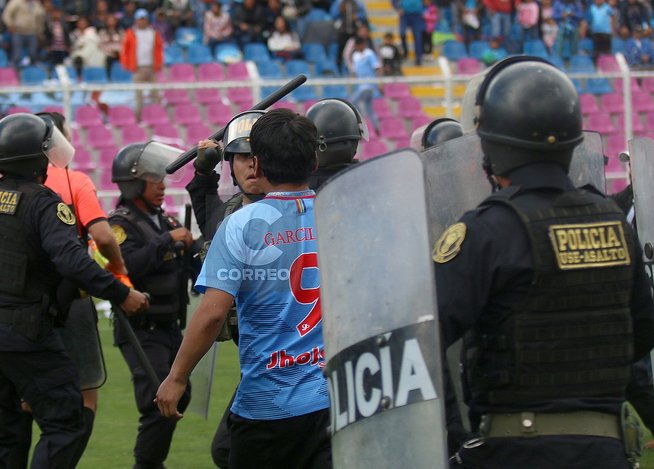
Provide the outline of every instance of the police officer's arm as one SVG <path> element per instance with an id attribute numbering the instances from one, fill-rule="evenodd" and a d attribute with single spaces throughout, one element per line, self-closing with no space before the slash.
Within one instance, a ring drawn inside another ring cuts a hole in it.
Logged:
<path id="1" fill-rule="evenodd" d="M 107 220 L 97 220 L 86 228 L 95 242 L 99 251 L 110 262 L 107 266 L 107 270 L 119 274 L 127 275 L 127 271 L 125 263 L 115 237 Z"/>
<path id="2" fill-rule="evenodd" d="M 65 212 L 66 207 L 60 199 L 51 193 L 45 192 L 38 196 L 31 205 L 26 222 L 32 226 L 32 232 L 38 233 L 39 243 L 62 276 L 74 280 L 92 295 L 115 302 L 120 305 L 129 313 L 135 313 L 147 306 L 147 300 L 142 293 L 131 290 L 120 282 L 112 275 L 104 270 L 93 260 L 89 257 L 87 252 L 78 241 L 74 218 L 70 219 Z"/>
<path id="3" fill-rule="evenodd" d="M 634 256 L 634 284 L 632 293 L 631 304 L 632 317 L 634 333 L 634 345 L 635 361 L 639 360 L 651 351 L 654 346 L 654 303 L 651 292 L 650 286 L 643 263 L 642 250 L 639 244 L 635 242 L 636 246 Z"/>
<path id="4" fill-rule="evenodd" d="M 155 401 L 162 415 L 171 418 L 181 418 L 182 414 L 178 412 L 177 405 L 187 385 L 190 374 L 199 361 L 211 347 L 222 327 L 228 312 L 234 300 L 233 296 L 221 290 L 208 288 L 200 304 L 194 314 L 185 332 L 183 340 L 175 359 L 170 372 L 157 391 Z"/>
<path id="5" fill-rule="evenodd" d="M 198 143 L 198 157 L 194 160 L 195 176 L 186 187 L 186 189 L 190 196 L 193 209 L 198 225 L 206 240 L 206 223 L 214 218 L 210 214 L 220 209 L 222 202 L 217 193 L 220 176 L 213 170 L 222 158 L 222 152 L 215 142 L 204 140 Z"/>

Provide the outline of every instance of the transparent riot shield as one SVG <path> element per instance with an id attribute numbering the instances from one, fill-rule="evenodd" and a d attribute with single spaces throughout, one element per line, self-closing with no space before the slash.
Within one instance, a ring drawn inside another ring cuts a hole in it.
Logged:
<path id="1" fill-rule="evenodd" d="M 106 369 L 97 327 L 98 317 L 92 298 L 88 297 L 74 300 L 70 307 L 67 321 L 64 327 L 56 329 L 61 337 L 67 352 L 77 368 L 80 379 L 80 386 L 82 390 L 100 388 L 106 382 Z"/>
<path id="2" fill-rule="evenodd" d="M 652 276 L 652 265 L 654 261 L 654 211 L 653 207 L 654 195 L 653 183 L 654 179 L 654 140 L 647 138 L 637 138 L 629 142 L 630 156 L 630 167 L 638 238 L 643 249 L 645 263 L 651 280 Z"/>
<path id="3" fill-rule="evenodd" d="M 187 409 L 201 416 L 206 420 L 208 418 L 210 401 L 216 360 L 216 355 L 219 344 L 215 343 L 199 362 L 192 372 L 190 380 L 192 384 L 192 398 Z"/>
<path id="4" fill-rule="evenodd" d="M 604 155 L 601 138 L 600 134 L 596 132 L 584 131 L 584 139 L 582 143 L 575 148 L 569 171 L 569 176 L 576 188 L 590 184 L 604 194 L 606 190 L 605 175 Z"/>
<path id="5" fill-rule="evenodd" d="M 321 284 L 321 304 L 331 406 L 331 426 L 334 467 L 351 469 L 381 467 L 447 467 L 438 320 L 434 276 L 427 230 L 426 203 L 423 166 L 417 153 L 408 149 L 378 157 L 345 170 L 320 189 L 315 204 Z"/>

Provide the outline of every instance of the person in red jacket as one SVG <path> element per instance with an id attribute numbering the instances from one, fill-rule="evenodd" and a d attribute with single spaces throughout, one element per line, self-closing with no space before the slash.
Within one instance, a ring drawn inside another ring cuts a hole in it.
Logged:
<path id="1" fill-rule="evenodd" d="M 144 9 L 138 9 L 135 13 L 135 22 L 132 28 L 128 29 L 123 40 L 120 61 L 122 66 L 133 73 L 133 83 L 156 83 L 156 73 L 162 69 L 163 61 L 163 41 L 161 35 L 150 26 L 148 12 Z M 140 114 L 143 103 L 143 91 L 136 91 L 136 114 L 140 119 Z M 157 90 L 150 90 L 150 96 L 153 101 L 158 102 L 159 98 Z"/>

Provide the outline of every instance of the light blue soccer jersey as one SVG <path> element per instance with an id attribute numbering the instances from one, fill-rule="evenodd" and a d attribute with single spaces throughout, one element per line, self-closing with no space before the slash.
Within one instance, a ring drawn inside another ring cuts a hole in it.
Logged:
<path id="1" fill-rule="evenodd" d="M 329 407 L 327 384 L 321 370 L 325 366 L 319 293 L 319 275 L 317 263 L 317 248 L 313 209 L 314 191 L 291 193 L 275 193 L 232 214 L 222 223 L 212 242 L 196 284 L 198 290 L 204 292 L 206 288 L 218 289 L 233 295 L 237 302 L 239 331 L 239 351 L 242 379 L 231 409 L 235 414 L 248 419 L 264 420 L 281 419 L 305 414 Z"/>

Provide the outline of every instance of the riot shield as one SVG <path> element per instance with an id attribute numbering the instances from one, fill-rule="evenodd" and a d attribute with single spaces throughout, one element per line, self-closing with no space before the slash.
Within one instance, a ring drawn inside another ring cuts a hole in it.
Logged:
<path id="1" fill-rule="evenodd" d="M 97 312 L 91 297 L 74 300 L 70 306 L 68 318 L 64 327 L 57 329 L 61 337 L 67 352 L 77 368 L 80 379 L 80 386 L 82 390 L 98 388 L 103 385 L 106 379 L 106 372 L 104 359 L 97 326 Z"/>
<path id="2" fill-rule="evenodd" d="M 575 187 L 581 187 L 589 184 L 603 193 L 606 193 L 604 154 L 602 144 L 601 136 L 598 132 L 584 131 L 584 139 L 582 143 L 575 148 L 569 171 L 569 176 Z"/>
<path id="3" fill-rule="evenodd" d="M 652 186 L 654 179 L 654 140 L 645 137 L 633 139 L 629 142 L 631 179 L 633 191 L 635 215 L 638 238 L 643 248 L 644 259 L 651 279 L 652 265 L 654 258 L 654 212 L 652 205 L 654 190 Z"/>
<path id="4" fill-rule="evenodd" d="M 419 157 L 413 150 L 406 149 L 351 166 L 322 187 L 317 196 L 315 205 L 321 284 L 321 304 L 331 408 L 332 453 L 335 468 L 410 467 L 447 467 L 438 320 L 434 276 L 428 239 L 423 166 Z"/>
<path id="5" fill-rule="evenodd" d="M 188 409 L 203 417 L 206 421 L 208 417 L 211 393 L 212 388 L 218 343 L 214 344 L 199 362 L 192 372 L 190 380 L 193 386 L 193 397 L 189 404 Z"/>

